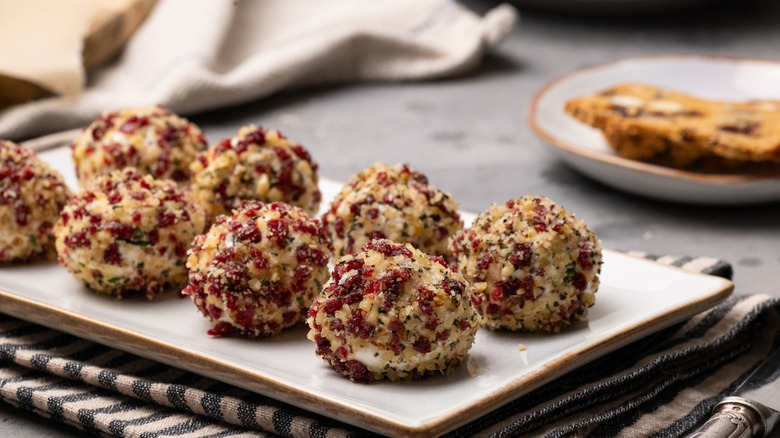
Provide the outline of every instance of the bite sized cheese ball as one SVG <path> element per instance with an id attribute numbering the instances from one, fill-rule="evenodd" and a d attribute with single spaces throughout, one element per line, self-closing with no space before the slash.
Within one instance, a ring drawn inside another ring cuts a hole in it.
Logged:
<path id="1" fill-rule="evenodd" d="M 97 177 L 93 184 L 71 198 L 63 210 L 55 227 L 56 245 L 60 264 L 94 291 L 120 298 L 131 291 L 142 291 L 149 299 L 169 286 L 181 286 L 187 279 L 186 254 L 194 237 L 203 232 L 206 222 L 206 213 L 189 199 L 189 193 L 180 189 L 172 180 L 157 180 L 132 168 L 128 168 Z"/>
<path id="2" fill-rule="evenodd" d="M 130 166 L 157 179 L 171 179 L 179 183 L 190 183 L 190 165 L 207 146 L 205 136 L 196 125 L 160 106 L 156 107 L 129 109 L 104 113 L 84 130 L 72 145 L 72 154 L 79 182 L 82 187 L 89 185 L 98 176 Z"/>
<path id="3" fill-rule="evenodd" d="M 321 193 L 318 187 L 317 165 L 303 146 L 284 137 L 280 132 L 250 125 L 240 129 L 236 137 L 224 140 L 211 147 L 192 164 L 192 183 L 195 199 L 214 216 L 221 214 L 227 214 L 244 200 L 256 200 L 264 202 L 284 202 L 301 208 L 311 217 L 317 213 L 321 199 Z"/>
<path id="4" fill-rule="evenodd" d="M 378 238 L 385 238 L 400 243 L 409 243 L 424 252 L 435 255 L 446 255 L 449 237 L 462 228 L 463 224 L 457 211 L 458 205 L 450 196 L 430 185 L 426 176 L 403 165 L 390 166 L 378 163 L 353 176 L 332 202 L 330 208 L 323 216 L 323 222 L 333 242 L 335 257 L 357 253 L 368 241 Z"/>
<path id="5" fill-rule="evenodd" d="M 59 213 L 66 203 L 70 193 L 60 174 L 52 169 L 29 149 L 9 141 L 0 140 L 0 263 L 29 261 L 37 258 L 54 259 L 56 255 L 54 244 L 53 228 L 59 217 Z"/>
<path id="6" fill-rule="evenodd" d="M 474 287 L 471 301 L 480 314 L 480 323 L 491 329 L 500 329 L 557 332 L 575 321 L 585 319 L 589 307 L 594 304 L 602 261 L 600 243 L 595 235 L 590 232 L 582 220 L 547 198 L 529 195 L 519 199 L 507 201 L 504 205 L 493 204 L 488 210 L 478 215 L 471 228 L 466 229 L 454 236 L 450 244 L 450 250 L 461 272 Z"/>
<path id="7" fill-rule="evenodd" d="M 363 251 L 354 256 L 346 256 L 337 263 L 327 284 L 311 306 L 307 322 L 310 328 L 308 338 L 316 343 L 316 354 L 338 371 L 354 381 L 369 382 L 385 379 L 393 380 L 418 378 L 435 373 L 444 373 L 461 362 L 472 345 L 478 328 L 476 313 L 469 303 L 468 285 L 462 276 L 449 268 L 441 257 L 428 255 L 408 244 L 397 244 L 385 239 L 378 239 L 367 243 Z"/>
<path id="8" fill-rule="evenodd" d="M 183 292 L 190 295 L 199 310 L 215 324 L 208 333 L 215 336 L 225 336 L 237 333 L 252 336 L 272 336 L 302 320 L 315 296 L 329 277 L 328 262 L 330 255 L 329 244 L 318 219 L 310 219 L 303 210 L 285 203 L 266 204 L 256 201 L 244 201 L 232 216 L 221 215 L 207 233 L 196 238 L 188 256 L 189 283 Z"/>

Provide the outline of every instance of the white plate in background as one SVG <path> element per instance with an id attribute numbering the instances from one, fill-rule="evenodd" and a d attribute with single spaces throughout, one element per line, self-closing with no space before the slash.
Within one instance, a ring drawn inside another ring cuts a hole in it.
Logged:
<path id="1" fill-rule="evenodd" d="M 533 131 L 552 148 L 559 157 L 582 173 L 596 180 L 624 191 L 652 198 L 689 204 L 718 205 L 754 204 L 780 201 L 780 175 L 709 174 L 686 171 L 651 164 L 619 157 L 608 145 L 600 131 L 576 120 L 564 112 L 565 103 L 572 98 L 593 94 L 623 82 L 637 82 L 670 89 L 708 99 L 738 101 L 756 99 L 780 99 L 780 62 L 722 57 L 694 56 L 662 56 L 629 59 L 576 71 L 552 81 L 537 93 L 530 104 L 528 122 Z"/>

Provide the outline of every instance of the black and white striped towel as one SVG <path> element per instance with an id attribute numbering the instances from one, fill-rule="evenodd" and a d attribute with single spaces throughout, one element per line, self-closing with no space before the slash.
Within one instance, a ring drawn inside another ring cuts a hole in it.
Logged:
<path id="1" fill-rule="evenodd" d="M 716 307 L 620 349 L 538 389 L 449 434 L 453 436 L 489 436 L 504 437 L 524 435 L 557 437 L 606 436 L 681 436 L 702 422 L 717 401 L 776 347 L 780 340 L 780 299 L 764 296 L 736 295 Z M 4 401 L 56 421 L 70 424 L 87 432 L 120 437 L 230 437 L 273 436 L 320 437 L 365 436 L 370 433 L 234 387 L 79 338 L 0 314 L 0 396 Z M 721 261 L 709 258 L 646 256 L 660 262 L 710 274 L 731 277 L 731 266 Z"/>

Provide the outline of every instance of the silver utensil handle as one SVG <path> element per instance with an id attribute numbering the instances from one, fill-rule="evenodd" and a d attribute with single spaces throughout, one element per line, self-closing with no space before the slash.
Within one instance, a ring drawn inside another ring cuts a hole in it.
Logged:
<path id="1" fill-rule="evenodd" d="M 763 420 L 759 413 L 750 406 L 731 396 L 730 400 L 721 403 L 717 405 L 711 418 L 695 433 L 689 438 L 759 438 L 763 436 L 765 432 L 763 424 Z"/>

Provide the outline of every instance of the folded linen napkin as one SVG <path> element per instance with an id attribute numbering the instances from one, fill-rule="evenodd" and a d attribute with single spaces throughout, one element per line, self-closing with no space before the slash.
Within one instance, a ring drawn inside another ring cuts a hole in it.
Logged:
<path id="1" fill-rule="evenodd" d="M 681 436 L 708 417 L 714 404 L 735 388 L 735 383 L 780 344 L 780 300 L 766 296 L 736 295 L 718 306 L 615 351 L 552 382 L 450 433 L 449 436 L 513 436 L 524 435 L 558 437 L 587 436 Z M 283 436 L 306 437 L 370 436 L 369 432 L 216 381 L 53 330 L 0 314 L 0 399 L 55 421 L 69 424 L 88 432 L 120 437 L 184 436 L 188 437 Z M 645 256 L 659 262 L 707 274 L 731 277 L 731 265 L 711 258 Z"/>
<path id="2" fill-rule="evenodd" d="M 510 31 L 517 19 L 517 11 L 508 5 L 501 5 L 481 18 L 453 0 L 374 0 L 370 2 L 359 0 L 210 1 L 162 0 L 126 46 L 122 56 L 115 62 L 96 72 L 85 90 L 76 100 L 64 97 L 47 98 L 10 108 L 0 113 L 0 138 L 19 140 L 55 131 L 84 126 L 105 110 L 161 104 L 182 115 L 248 102 L 286 88 L 359 80 L 409 80 L 444 77 L 462 73 L 477 66 L 485 52 L 495 45 Z"/>

